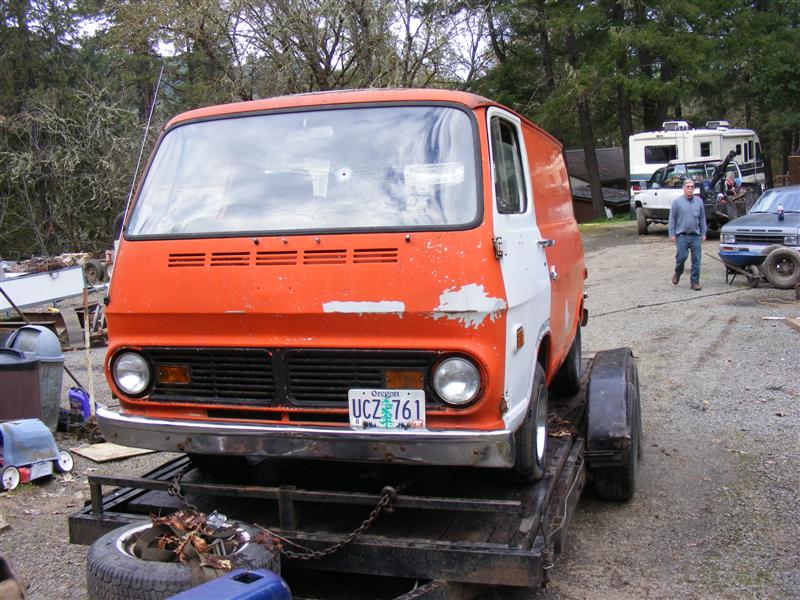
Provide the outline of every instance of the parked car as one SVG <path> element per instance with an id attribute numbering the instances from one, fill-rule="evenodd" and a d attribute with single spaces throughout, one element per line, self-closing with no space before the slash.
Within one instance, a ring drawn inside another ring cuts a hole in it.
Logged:
<path id="1" fill-rule="evenodd" d="M 721 231 L 719 254 L 724 263 L 741 269 L 758 268 L 773 286 L 783 289 L 789 289 L 800 283 L 800 200 L 800 184 L 767 190 L 756 202 L 747 215 L 735 219 L 726 224 Z"/>

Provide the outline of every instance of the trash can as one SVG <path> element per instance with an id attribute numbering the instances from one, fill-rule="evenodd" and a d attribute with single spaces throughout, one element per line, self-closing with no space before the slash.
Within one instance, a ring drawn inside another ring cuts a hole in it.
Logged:
<path id="1" fill-rule="evenodd" d="M 0 348 L 0 390 L 2 390 L 2 401 L 0 401 L 0 421 L 14 420 L 41 417 L 41 408 L 39 374 L 39 360 L 33 357 L 28 356 L 22 351 L 9 348 Z"/>
<path id="2" fill-rule="evenodd" d="M 41 419 L 52 432 L 56 431 L 58 420 L 63 377 L 64 356 L 61 350 L 61 345 L 57 335 L 45 326 L 27 325 L 16 330 L 6 341 L 6 347 L 25 352 L 27 356 L 39 359 L 39 390 L 41 410 Z"/>

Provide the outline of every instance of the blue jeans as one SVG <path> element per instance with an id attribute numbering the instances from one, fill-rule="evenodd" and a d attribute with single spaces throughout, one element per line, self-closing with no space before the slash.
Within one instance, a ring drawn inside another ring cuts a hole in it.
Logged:
<path id="1" fill-rule="evenodd" d="M 691 283 L 699 283 L 700 274 L 701 252 L 701 235 L 680 234 L 676 236 L 676 244 L 677 248 L 676 257 L 675 273 L 680 276 L 684 270 L 684 264 L 691 250 Z"/>

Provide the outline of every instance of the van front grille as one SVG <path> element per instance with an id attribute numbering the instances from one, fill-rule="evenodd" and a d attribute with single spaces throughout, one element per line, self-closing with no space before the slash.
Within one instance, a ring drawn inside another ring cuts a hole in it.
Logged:
<path id="1" fill-rule="evenodd" d="M 349 390 L 358 388 L 377 389 L 386 387 L 385 376 L 386 371 L 411 371 L 420 372 L 426 375 L 435 357 L 435 353 L 423 352 L 360 351 L 329 350 L 293 350 L 286 353 L 286 370 L 288 378 L 288 392 L 290 401 L 297 403 L 323 403 L 327 405 L 336 405 L 347 406 Z"/>
<path id="2" fill-rule="evenodd" d="M 349 389 L 379 389 L 387 387 L 387 372 L 417 372 L 424 383 L 428 405 L 443 406 L 427 385 L 429 371 L 438 355 L 434 352 L 420 351 L 374 350 L 237 349 L 148 348 L 142 351 L 156 375 L 161 367 L 187 367 L 189 376 L 189 384 L 155 382 L 148 398 L 153 401 L 227 406 L 245 409 L 253 407 L 303 406 L 318 408 L 347 408 Z"/>
<path id="3" fill-rule="evenodd" d="M 153 373 L 157 374 L 161 366 L 186 366 L 189 372 L 190 383 L 184 384 L 155 382 L 150 396 L 152 400 L 168 402 L 208 403 L 229 405 L 270 406 L 275 402 L 275 386 L 271 353 L 266 350 L 255 349 L 149 349 L 143 352 L 152 364 Z"/>

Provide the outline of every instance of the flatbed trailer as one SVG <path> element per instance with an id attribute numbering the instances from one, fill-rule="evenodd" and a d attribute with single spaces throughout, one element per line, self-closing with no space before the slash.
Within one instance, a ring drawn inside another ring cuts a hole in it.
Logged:
<path id="1" fill-rule="evenodd" d="M 475 597 L 500 593 L 503 598 L 537 589 L 547 581 L 548 571 L 565 548 L 568 528 L 580 496 L 593 469 L 606 483 L 597 490 L 617 490 L 618 477 L 628 478 L 620 499 L 632 495 L 640 435 L 638 380 L 632 355 L 627 348 L 597 353 L 580 393 L 571 398 L 550 398 L 550 432 L 545 475 L 538 483 L 510 485 L 506 472 L 475 469 L 274 460 L 222 470 L 200 469 L 185 455 L 169 461 L 141 478 L 89 475 L 91 499 L 85 508 L 69 516 L 70 542 L 87 545 L 112 529 L 182 508 L 186 500 L 206 514 L 216 510 L 231 519 L 246 521 L 266 528 L 284 541 L 283 548 L 301 554 L 343 544 L 382 500 L 390 505 L 368 520 L 368 528 L 330 555 L 309 560 L 284 553 L 281 570 L 296 598 L 394 598 L 398 600 Z"/>

